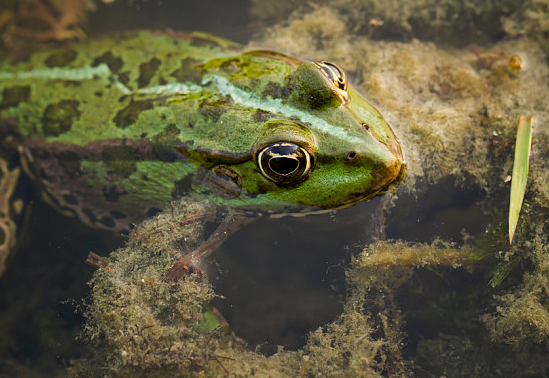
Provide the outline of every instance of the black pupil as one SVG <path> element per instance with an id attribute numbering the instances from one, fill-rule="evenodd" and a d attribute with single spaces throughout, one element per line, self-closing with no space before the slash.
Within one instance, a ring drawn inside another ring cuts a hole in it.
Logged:
<path id="1" fill-rule="evenodd" d="M 299 162 L 297 159 L 290 157 L 277 157 L 269 159 L 269 165 L 272 170 L 277 173 L 281 175 L 285 175 L 289 174 L 293 172 L 298 168 Z"/>

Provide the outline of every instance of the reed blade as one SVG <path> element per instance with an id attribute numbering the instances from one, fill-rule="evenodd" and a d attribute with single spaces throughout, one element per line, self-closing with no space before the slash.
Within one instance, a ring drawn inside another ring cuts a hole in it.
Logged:
<path id="1" fill-rule="evenodd" d="M 526 187 L 532 138 L 532 129 L 535 121 L 534 117 L 530 117 L 528 121 L 520 116 L 517 133 L 511 186 L 509 214 L 509 241 L 511 245 L 513 238 L 516 229 L 524 197 Z"/>

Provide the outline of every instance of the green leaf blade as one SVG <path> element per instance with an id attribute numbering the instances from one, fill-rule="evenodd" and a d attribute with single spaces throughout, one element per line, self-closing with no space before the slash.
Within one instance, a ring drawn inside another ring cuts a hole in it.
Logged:
<path id="1" fill-rule="evenodd" d="M 530 117 L 528 121 L 520 116 L 517 132 L 514 161 L 511 186 L 509 214 L 509 241 L 511 245 L 513 238 L 516 229 L 524 197 L 526 187 L 532 138 L 532 129 L 535 121 L 534 117 Z"/>

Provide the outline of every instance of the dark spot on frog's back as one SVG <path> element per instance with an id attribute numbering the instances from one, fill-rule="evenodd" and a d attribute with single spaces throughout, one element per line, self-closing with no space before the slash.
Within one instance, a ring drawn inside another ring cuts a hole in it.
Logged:
<path id="1" fill-rule="evenodd" d="M 99 57 L 95 58 L 92 64 L 93 68 L 101 64 L 106 64 L 113 73 L 118 74 L 120 70 L 124 64 L 123 59 L 119 57 L 114 55 L 110 51 L 105 53 Z"/>
<path id="2" fill-rule="evenodd" d="M 10 108 L 18 105 L 22 101 L 28 101 L 30 97 L 30 86 L 15 86 L 9 87 L 4 89 L 2 93 L 2 100 L 0 103 L 0 109 Z"/>
<path id="3" fill-rule="evenodd" d="M 126 86 L 128 86 L 130 78 L 130 74 L 129 71 L 125 71 L 118 75 L 119 81 Z"/>
<path id="4" fill-rule="evenodd" d="M 256 122 L 265 122 L 274 116 L 272 113 L 260 110 L 258 110 L 253 113 L 253 120 Z"/>
<path id="5" fill-rule="evenodd" d="M 64 80 L 63 82 L 66 87 L 80 87 L 82 84 L 82 82 L 74 80 Z"/>
<path id="6" fill-rule="evenodd" d="M 59 163 L 63 168 L 69 177 L 74 179 L 82 174 L 80 167 L 81 157 L 73 151 L 63 151 L 56 156 Z"/>
<path id="7" fill-rule="evenodd" d="M 269 82 L 265 87 L 263 94 L 262 92 L 263 97 L 279 98 L 284 99 L 288 97 L 289 93 L 288 89 L 284 86 L 283 86 L 276 82 Z"/>
<path id="8" fill-rule="evenodd" d="M 197 84 L 201 82 L 201 70 L 198 66 L 201 62 L 201 61 L 188 57 L 181 61 L 181 67 L 171 73 L 170 76 L 174 77 L 178 82 L 184 82 L 188 81 L 193 82 Z"/>
<path id="9" fill-rule="evenodd" d="M 129 146 L 107 146 L 103 148 L 102 155 L 102 159 L 107 167 L 108 173 L 118 175 L 122 177 L 129 177 L 132 173 L 136 171 L 136 162 L 141 158 L 138 150 Z"/>
<path id="10" fill-rule="evenodd" d="M 244 67 L 249 65 L 249 63 L 247 62 L 243 62 L 238 59 L 234 58 L 232 59 L 228 59 L 224 61 L 220 64 L 220 68 L 225 74 L 230 75 L 234 74 L 241 71 L 243 66 Z"/>
<path id="11" fill-rule="evenodd" d="M 76 58 L 78 54 L 76 51 L 70 49 L 56 52 L 48 56 L 44 62 L 49 68 L 58 67 L 63 67 L 68 65 L 73 62 Z"/>
<path id="12" fill-rule="evenodd" d="M 229 101 L 219 100 L 215 101 L 204 101 L 200 104 L 199 109 L 199 113 L 203 115 L 207 119 L 215 122 L 219 121 L 220 117 L 226 111 L 226 107 L 229 105 Z"/>
<path id="13" fill-rule="evenodd" d="M 79 102 L 75 100 L 63 100 L 55 104 L 48 105 L 44 111 L 41 119 L 44 133 L 49 136 L 57 136 L 70 130 L 72 124 L 81 114 L 79 110 L 78 111 Z"/>
<path id="14" fill-rule="evenodd" d="M 141 101 L 135 101 L 132 99 L 128 105 L 117 113 L 113 120 L 115 125 L 120 128 L 124 128 L 128 127 L 134 123 L 137 119 L 141 111 L 148 110 L 153 108 L 153 102 L 145 100 Z"/>
<path id="15" fill-rule="evenodd" d="M 176 161 L 181 155 L 175 150 L 173 146 L 176 145 L 179 139 L 180 130 L 173 124 L 169 124 L 164 131 L 155 135 L 151 138 L 152 144 L 151 150 L 155 157 L 157 159 L 161 161 L 170 162 Z"/>
<path id="16" fill-rule="evenodd" d="M 191 191 L 191 187 L 194 179 L 194 175 L 192 174 L 188 174 L 181 179 L 175 182 L 174 181 L 174 186 L 172 190 L 172 199 L 177 199 L 182 197 L 186 195 Z"/>
<path id="17" fill-rule="evenodd" d="M 139 66 L 139 70 L 138 87 L 141 88 L 147 86 L 150 82 L 152 78 L 157 71 L 161 63 L 161 61 L 157 58 L 153 58 L 145 63 L 143 63 Z"/>
<path id="18" fill-rule="evenodd" d="M 102 191 L 106 201 L 109 202 L 118 202 L 122 194 L 125 194 L 125 192 L 120 192 L 117 187 L 116 185 L 109 185 L 111 186 L 106 187 L 108 186 L 103 187 Z"/>

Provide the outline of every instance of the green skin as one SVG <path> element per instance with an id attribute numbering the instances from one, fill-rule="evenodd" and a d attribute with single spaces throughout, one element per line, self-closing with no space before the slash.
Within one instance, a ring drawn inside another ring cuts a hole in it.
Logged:
<path id="1" fill-rule="evenodd" d="M 349 86 L 346 91 L 349 99 L 343 104 L 331 81 L 316 66 L 277 53 L 262 51 L 239 53 L 238 47 L 230 42 L 203 34 L 171 35 L 140 32 L 111 39 L 104 39 L 75 44 L 59 49 L 34 53 L 25 61 L 0 63 L 0 156 L 11 162 L 17 161 L 44 192 L 48 200 L 62 211 L 73 214 L 94 227 L 118 230 L 163 208 L 171 200 L 193 193 L 200 193 L 216 204 L 255 214 L 289 214 L 317 209 L 341 208 L 371 197 L 384 188 L 399 175 L 403 159 L 398 141 L 390 127 L 377 110 Z M 259 151 L 273 142 L 292 142 L 310 153 L 311 169 L 295 182 L 277 183 L 264 176 L 256 160 Z"/>

